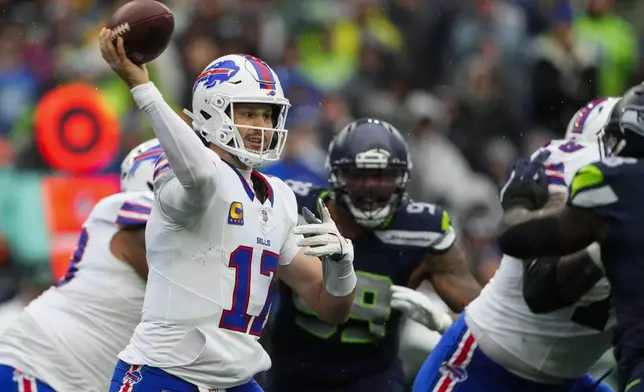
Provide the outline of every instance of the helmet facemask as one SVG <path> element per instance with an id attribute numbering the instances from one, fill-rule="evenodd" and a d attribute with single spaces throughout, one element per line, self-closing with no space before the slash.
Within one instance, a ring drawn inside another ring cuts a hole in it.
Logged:
<path id="1" fill-rule="evenodd" d="M 618 156 L 623 155 L 628 156 L 632 156 L 637 148 L 636 144 L 631 148 L 627 143 L 627 139 L 636 135 L 644 136 L 644 107 L 629 105 L 621 109 L 619 113 L 615 113 L 613 117 L 600 133 L 600 150 L 603 154 L 603 157 Z"/>
<path id="2" fill-rule="evenodd" d="M 406 164 L 392 165 L 388 162 L 386 155 L 380 152 L 369 151 L 359 154 L 356 158 L 355 163 L 334 165 L 330 178 L 337 201 L 347 209 L 357 223 L 364 227 L 375 228 L 381 225 L 388 217 L 392 215 L 404 199 L 406 187 L 409 180 L 409 171 Z"/>
<path id="3" fill-rule="evenodd" d="M 246 166 L 253 168 L 265 163 L 279 160 L 285 145 L 288 132 L 284 127 L 290 105 L 286 99 L 274 98 L 260 99 L 240 98 L 234 98 L 221 94 L 212 94 L 205 110 L 194 113 L 183 110 L 193 119 L 193 128 L 208 142 L 216 145 L 236 157 Z M 244 104 L 268 105 L 272 107 L 272 128 L 234 123 L 236 106 Z M 249 133 L 258 137 L 261 142 L 257 149 L 246 148 L 240 128 L 246 130 L 245 134 Z"/>

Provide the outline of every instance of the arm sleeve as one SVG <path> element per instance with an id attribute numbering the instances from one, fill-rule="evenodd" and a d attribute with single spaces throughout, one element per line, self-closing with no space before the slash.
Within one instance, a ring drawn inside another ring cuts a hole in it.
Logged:
<path id="1" fill-rule="evenodd" d="M 286 203 L 288 216 L 292 218 L 292 223 L 288 230 L 287 239 L 280 249 L 280 265 L 289 265 L 300 249 L 297 245 L 297 241 L 302 237 L 292 233 L 293 229 L 298 225 L 300 216 L 298 212 L 300 208 L 300 198 L 295 195 L 292 189 L 292 186 L 289 182 L 289 186 L 282 184 L 281 188 L 284 190 L 285 196 L 288 202 Z"/>
<path id="2" fill-rule="evenodd" d="M 161 94 L 152 82 L 134 87 L 131 91 L 138 106 L 146 115 L 150 121 L 164 151 L 167 162 L 178 182 L 183 188 L 181 192 L 172 192 L 186 203 L 193 206 L 205 205 L 214 193 L 217 180 L 216 166 L 219 162 L 219 158 L 207 149 L 189 125 L 184 122 L 164 100 Z M 169 181 L 161 181 L 159 185 L 164 185 Z M 181 210 L 181 205 L 173 205 Z M 163 204 L 163 198 L 159 199 Z"/>

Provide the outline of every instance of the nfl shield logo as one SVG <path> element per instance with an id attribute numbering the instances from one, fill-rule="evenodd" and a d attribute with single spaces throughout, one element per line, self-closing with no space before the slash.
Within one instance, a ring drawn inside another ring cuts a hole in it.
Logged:
<path id="1" fill-rule="evenodd" d="M 262 215 L 262 219 L 265 224 L 268 220 L 268 215 L 266 210 L 263 210 L 261 211 Z"/>

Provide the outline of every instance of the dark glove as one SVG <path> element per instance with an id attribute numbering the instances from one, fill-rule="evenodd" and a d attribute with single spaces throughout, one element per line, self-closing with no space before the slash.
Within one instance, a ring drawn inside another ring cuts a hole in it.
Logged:
<path id="1" fill-rule="evenodd" d="M 521 158 L 516 161 L 509 176 L 501 190 L 500 197 L 504 211 L 516 206 L 520 206 L 530 210 L 541 208 L 548 201 L 548 187 L 547 178 L 543 164 L 550 155 L 550 151 L 543 150 L 531 159 L 525 158 Z"/>

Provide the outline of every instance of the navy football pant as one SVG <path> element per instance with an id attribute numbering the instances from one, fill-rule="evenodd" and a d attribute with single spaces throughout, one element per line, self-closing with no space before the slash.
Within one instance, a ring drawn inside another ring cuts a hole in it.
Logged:
<path id="1" fill-rule="evenodd" d="M 245 384 L 231 388 L 207 390 L 196 386 L 190 383 L 168 373 L 159 368 L 139 365 L 131 365 L 119 360 L 114 371 L 109 392 L 162 392 L 166 391 L 177 392 L 263 392 L 260 386 L 253 380 Z"/>
<path id="2" fill-rule="evenodd" d="M 553 392 L 612 392 L 611 388 L 605 384 L 597 382 L 588 374 L 576 380 L 571 380 L 564 384 L 558 385 L 543 384 L 524 379 L 508 371 L 488 357 L 478 346 L 476 340 L 465 323 L 463 314 L 446 332 L 439 343 L 423 365 L 416 378 L 413 388 L 413 392 Z"/>

